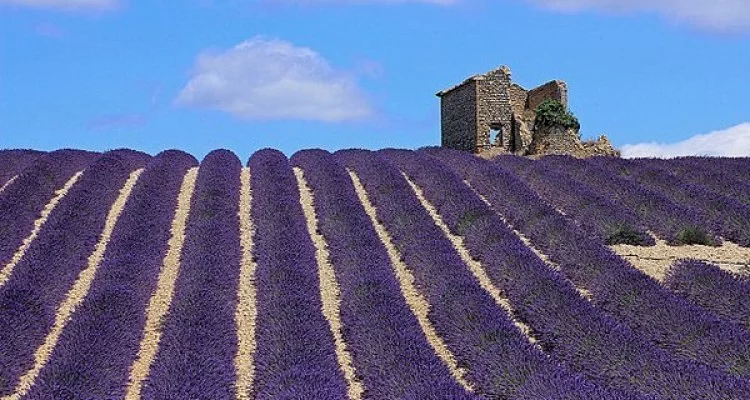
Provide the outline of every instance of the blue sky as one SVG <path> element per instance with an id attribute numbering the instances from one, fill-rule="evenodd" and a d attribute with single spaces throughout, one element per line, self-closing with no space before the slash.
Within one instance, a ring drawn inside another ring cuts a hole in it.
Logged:
<path id="1" fill-rule="evenodd" d="M 580 118 L 584 138 L 604 133 L 629 155 L 721 154 L 750 156 L 750 2 L 743 0 L 420 0 L 192 0 L 178 1 L 94 0 L 0 0 L 0 148 L 30 148 L 49 150 L 66 147 L 99 150 L 127 147 L 154 153 L 175 147 L 201 157 L 214 148 L 229 148 L 243 158 L 263 147 L 275 147 L 290 155 L 301 148 L 413 148 L 440 143 L 439 100 L 434 93 L 477 74 L 508 64 L 517 83 L 529 88 L 555 78 L 568 82 L 571 110 Z"/>

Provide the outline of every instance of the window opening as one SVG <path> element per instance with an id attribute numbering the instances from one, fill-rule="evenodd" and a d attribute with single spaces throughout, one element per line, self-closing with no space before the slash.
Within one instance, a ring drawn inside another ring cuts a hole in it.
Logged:
<path id="1" fill-rule="evenodd" d="M 493 124 L 490 126 L 489 139 L 489 144 L 492 146 L 497 146 L 502 144 L 502 128 L 500 124 Z"/>

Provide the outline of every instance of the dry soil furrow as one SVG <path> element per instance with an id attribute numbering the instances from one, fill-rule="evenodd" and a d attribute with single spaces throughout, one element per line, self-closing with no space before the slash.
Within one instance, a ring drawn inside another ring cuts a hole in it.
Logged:
<path id="1" fill-rule="evenodd" d="M 10 277 L 15 267 L 21 260 L 32 243 L 36 238 L 52 212 L 57 206 L 62 199 L 69 191 L 83 173 L 83 171 L 79 171 L 70 178 L 62 188 L 56 191 L 52 199 L 46 204 L 39 217 L 34 221 L 34 225 L 32 231 L 29 236 L 24 239 L 21 245 L 7 264 L 0 271 L 0 287 L 4 286 Z"/>
<path id="2" fill-rule="evenodd" d="M 461 237 L 452 233 L 435 208 L 424 196 L 422 189 L 417 186 L 407 175 L 402 173 L 408 183 L 414 192 L 417 198 L 430 215 L 434 222 L 451 242 L 454 248 L 464 262 L 477 280 L 482 288 L 489 293 L 495 302 L 507 312 L 511 320 L 530 342 L 536 344 L 537 340 L 533 337 L 531 328 L 526 324 L 520 321 L 515 318 L 515 311 L 509 301 L 493 283 L 481 263 L 471 257 L 468 250 L 464 244 L 464 239 Z"/>
<path id="3" fill-rule="evenodd" d="M 724 241 L 722 246 L 715 247 L 699 245 L 669 246 L 665 241 L 657 239 L 655 246 L 646 247 L 627 245 L 615 245 L 610 247 L 614 252 L 628 261 L 637 268 L 658 281 L 662 281 L 669 267 L 678 259 L 690 258 L 712 263 L 729 272 L 742 275 L 750 275 L 750 248 L 742 247 L 730 242 Z"/>
<path id="4" fill-rule="evenodd" d="M 316 249 L 316 258 L 318 267 L 323 313 L 327 320 L 334 338 L 338 362 L 347 382 L 349 398 L 355 400 L 361 399 L 364 391 L 363 384 L 356 379 L 356 372 L 351 355 L 342 334 L 342 324 L 340 314 L 340 290 L 330 258 L 325 238 L 319 233 L 316 213 L 314 207 L 314 196 L 305 179 L 303 171 L 295 166 L 294 171 L 297 181 L 300 194 L 300 201 L 306 220 L 308 231 Z"/>
<path id="5" fill-rule="evenodd" d="M 18 178 L 18 175 L 15 175 L 6 182 L 0 187 L 0 194 L 9 186 Z"/>
<path id="6" fill-rule="evenodd" d="M 129 197 L 144 169 L 139 169 L 132 172 L 120 191 L 107 216 L 103 230 L 93 252 L 88 258 L 87 267 L 80 274 L 56 312 L 54 324 L 42 344 L 34 354 L 34 366 L 21 377 L 13 394 L 4 398 L 3 400 L 17 400 L 26 394 L 32 387 L 41 370 L 45 366 L 53 351 L 63 330 L 77 308 L 83 301 L 88 293 L 97 271 L 104 257 L 112 233 Z"/>
<path id="7" fill-rule="evenodd" d="M 129 381 L 125 399 L 130 400 L 139 399 L 143 383 L 148 375 L 159 345 L 164 319 L 169 311 L 180 266 L 180 258 L 185 238 L 186 221 L 189 215 L 192 195 L 194 190 L 199 168 L 195 167 L 188 170 L 184 178 L 179 192 L 177 209 L 172 223 L 171 234 L 168 244 L 168 249 L 158 278 L 157 287 L 149 302 L 146 312 L 146 321 L 136 360 L 131 367 Z"/>
<path id="8" fill-rule="evenodd" d="M 559 265 L 551 261 L 548 256 L 535 247 L 532 242 L 519 231 L 514 228 L 503 215 L 496 211 L 495 214 L 499 216 L 503 221 L 526 246 L 530 249 L 549 266 L 557 271 L 561 271 Z M 578 287 L 571 282 L 571 284 L 577 291 L 580 295 L 589 300 L 593 299 L 590 291 Z M 494 210 L 491 204 L 483 195 L 479 193 L 472 187 L 468 181 L 464 180 L 464 183 L 471 188 L 478 197 L 493 210 Z"/>
<path id="9" fill-rule="evenodd" d="M 391 237 L 382 224 L 378 221 L 376 208 L 370 201 L 364 187 L 354 171 L 348 170 L 359 200 L 368 215 L 379 238 L 385 247 L 404 296 L 407 303 L 417 319 L 428 341 L 442 361 L 447 365 L 453 377 L 469 392 L 473 392 L 473 387 L 465 378 L 466 370 L 458 366 L 455 356 L 450 351 L 443 340 L 438 334 L 428 317 L 430 306 L 426 299 L 419 292 L 415 284 L 415 279 L 408 267 L 404 262 Z"/>
<path id="10" fill-rule="evenodd" d="M 254 228 L 251 216 L 252 195 L 251 184 L 251 177 L 249 168 L 243 168 L 241 174 L 241 182 L 239 210 L 241 257 L 238 293 L 238 302 L 235 317 L 237 326 L 238 346 L 235 362 L 237 378 L 236 388 L 237 400 L 251 400 L 250 394 L 254 375 L 254 355 L 256 347 L 255 333 L 257 312 L 256 301 L 255 273 L 257 266 L 252 256 Z"/>

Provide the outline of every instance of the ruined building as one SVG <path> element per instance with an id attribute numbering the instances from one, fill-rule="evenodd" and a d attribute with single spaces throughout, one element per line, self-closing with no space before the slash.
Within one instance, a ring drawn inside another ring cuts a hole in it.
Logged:
<path id="1" fill-rule="evenodd" d="M 581 141 L 577 130 L 554 127 L 535 128 L 536 110 L 543 101 L 550 99 L 558 101 L 567 109 L 568 103 L 568 91 L 566 82 L 555 80 L 528 91 L 516 83 L 511 83 L 511 73 L 508 67 L 503 66 L 487 73 L 470 77 L 458 85 L 436 93 L 441 99 L 441 146 L 485 154 L 511 153 L 521 155 L 570 154 L 581 157 L 599 154 L 618 155 L 604 135 L 595 141 Z"/>

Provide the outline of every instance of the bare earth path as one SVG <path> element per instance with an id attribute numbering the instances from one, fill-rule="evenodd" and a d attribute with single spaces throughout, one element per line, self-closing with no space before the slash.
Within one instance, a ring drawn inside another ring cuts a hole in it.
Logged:
<path id="1" fill-rule="evenodd" d="M 613 251 L 650 276 L 660 281 L 664 279 L 666 271 L 672 263 L 679 259 L 686 258 L 692 258 L 713 263 L 722 269 L 737 274 L 750 276 L 750 248 L 741 247 L 733 243 L 725 241 L 722 246 L 714 247 L 700 245 L 668 246 L 664 240 L 657 240 L 657 245 L 649 247 L 626 245 L 615 245 L 610 247 Z"/>

